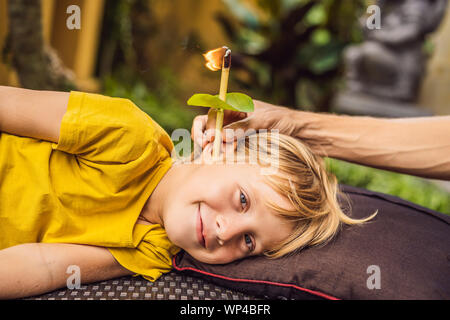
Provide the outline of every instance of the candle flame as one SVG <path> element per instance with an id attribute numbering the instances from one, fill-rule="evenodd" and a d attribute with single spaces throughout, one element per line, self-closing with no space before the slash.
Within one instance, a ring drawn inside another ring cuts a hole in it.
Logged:
<path id="1" fill-rule="evenodd" d="M 213 71 L 217 71 L 221 69 L 222 69 L 223 63 L 223 58 L 229 50 L 227 47 L 221 47 L 209 51 L 205 54 L 203 54 L 203 55 L 207 62 L 206 63 L 206 67 L 211 70 Z"/>

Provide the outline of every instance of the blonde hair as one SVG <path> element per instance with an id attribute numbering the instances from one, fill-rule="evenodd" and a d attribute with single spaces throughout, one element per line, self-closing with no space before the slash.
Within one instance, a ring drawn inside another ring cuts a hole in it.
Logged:
<path id="1" fill-rule="evenodd" d="M 340 189 L 335 175 L 327 171 L 323 158 L 314 154 L 309 147 L 297 139 L 283 134 L 264 133 L 264 139 L 253 139 L 262 134 L 256 134 L 245 137 L 244 143 L 238 143 L 237 149 L 238 153 L 243 151 L 247 154 L 251 154 L 258 150 L 258 157 L 264 162 L 271 158 L 276 158 L 278 171 L 274 174 L 263 176 L 271 187 L 280 194 L 288 198 L 294 209 L 290 210 L 280 207 L 274 203 L 266 203 L 269 207 L 275 211 L 277 215 L 288 221 L 293 226 L 293 232 L 289 237 L 280 243 L 275 244 L 272 248 L 263 253 L 270 258 L 277 258 L 302 249 L 306 247 L 324 244 L 330 241 L 338 232 L 342 224 L 353 225 L 358 225 L 368 221 L 376 215 L 378 210 L 367 218 L 359 219 L 351 218 L 343 212 L 338 202 L 338 195 L 348 203 L 348 207 L 351 211 L 351 201 Z"/>

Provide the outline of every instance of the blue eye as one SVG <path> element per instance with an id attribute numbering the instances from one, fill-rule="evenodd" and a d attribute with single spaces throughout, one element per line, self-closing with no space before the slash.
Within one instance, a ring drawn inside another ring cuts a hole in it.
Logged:
<path id="1" fill-rule="evenodd" d="M 254 249 L 253 242 L 251 238 L 248 234 L 244 234 L 244 238 L 245 244 L 249 249 L 249 251 L 253 251 Z"/>
<path id="2" fill-rule="evenodd" d="M 247 199 L 245 195 L 241 192 L 240 195 L 240 202 L 243 208 L 245 208 L 247 205 Z"/>

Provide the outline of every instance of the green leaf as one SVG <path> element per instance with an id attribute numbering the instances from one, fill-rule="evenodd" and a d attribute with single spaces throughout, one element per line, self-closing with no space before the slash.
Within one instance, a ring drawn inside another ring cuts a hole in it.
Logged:
<path id="1" fill-rule="evenodd" d="M 205 107 L 220 108 L 228 110 L 243 112 L 253 112 L 254 108 L 253 100 L 248 96 L 244 94 L 240 93 L 228 93 L 226 96 L 226 102 L 220 99 L 218 95 L 202 94 L 194 94 L 187 102 L 188 105 Z"/>
<path id="2" fill-rule="evenodd" d="M 228 93 L 226 96 L 226 103 L 232 107 L 235 111 L 246 112 L 253 112 L 254 110 L 254 104 L 252 98 L 242 93 Z"/>
<path id="3" fill-rule="evenodd" d="M 194 94 L 187 102 L 188 105 L 195 106 L 207 107 L 220 108 L 224 108 L 222 109 L 228 108 L 228 105 L 223 101 L 216 96 L 215 96 L 208 94 Z"/>

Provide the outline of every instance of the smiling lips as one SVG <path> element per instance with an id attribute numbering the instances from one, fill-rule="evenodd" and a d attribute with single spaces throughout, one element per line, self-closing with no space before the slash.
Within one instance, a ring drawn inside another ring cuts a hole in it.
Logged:
<path id="1" fill-rule="evenodd" d="M 203 223 L 201 218 L 200 207 L 200 202 L 198 206 L 197 217 L 197 221 L 196 225 L 197 237 L 200 244 L 205 248 L 206 248 L 205 237 L 204 239 L 203 230 Z"/>

